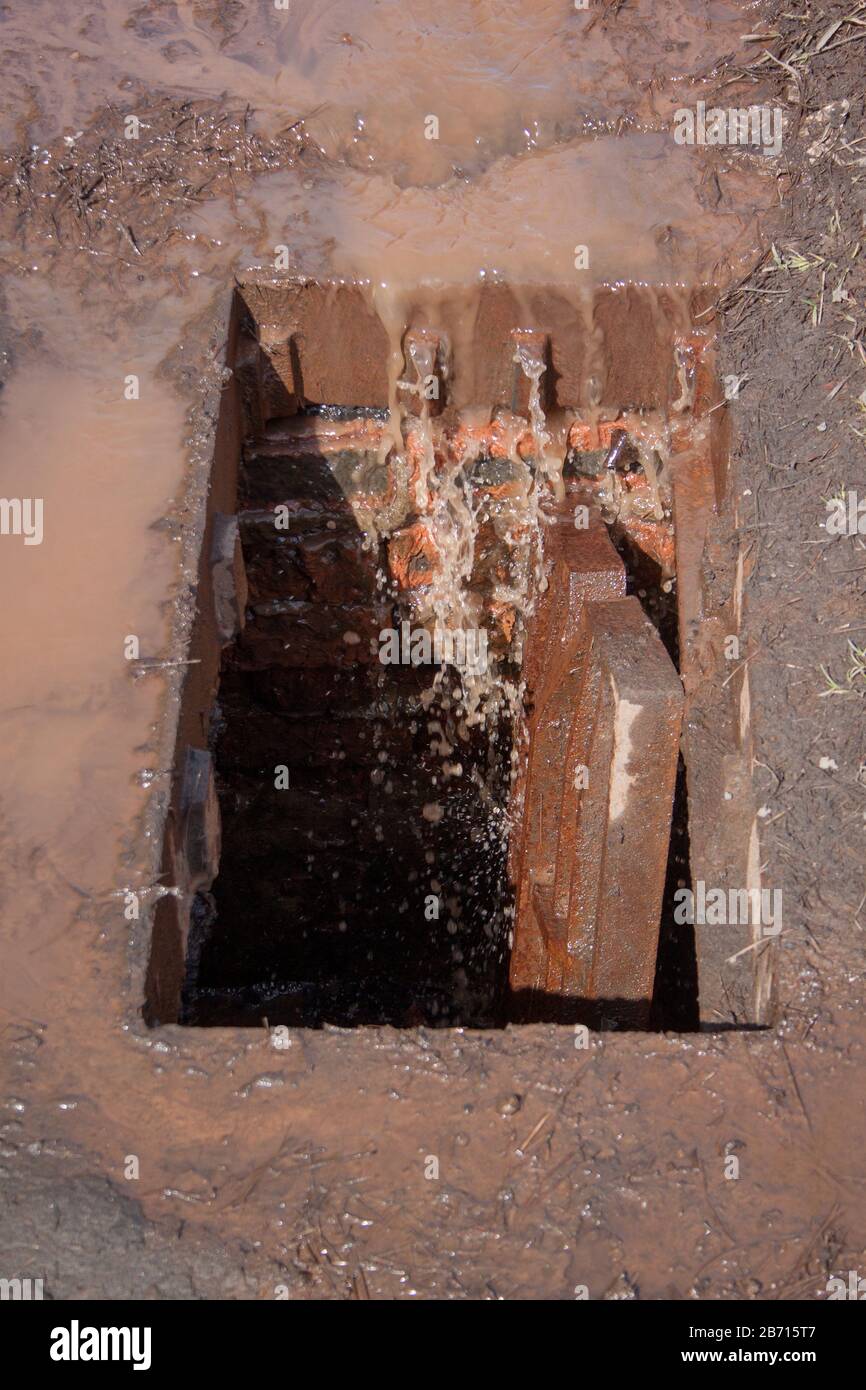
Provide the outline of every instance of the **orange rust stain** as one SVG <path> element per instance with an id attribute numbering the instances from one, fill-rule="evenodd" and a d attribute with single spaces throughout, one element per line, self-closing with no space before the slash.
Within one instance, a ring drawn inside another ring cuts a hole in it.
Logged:
<path id="1" fill-rule="evenodd" d="M 431 582 L 432 577 L 439 567 L 439 553 L 426 526 L 420 522 L 395 533 L 388 542 L 388 563 L 392 577 L 400 589 L 411 589 L 421 587 Z"/>

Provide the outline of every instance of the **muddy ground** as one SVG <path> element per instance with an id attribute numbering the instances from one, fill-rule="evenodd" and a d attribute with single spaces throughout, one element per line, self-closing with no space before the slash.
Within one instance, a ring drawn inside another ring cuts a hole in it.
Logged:
<path id="1" fill-rule="evenodd" d="M 853 43 L 796 67 L 797 81 L 778 72 L 798 133 L 789 155 L 793 174 L 775 252 L 769 250 L 759 272 L 728 300 L 722 342 L 722 369 L 744 379 L 734 415 L 743 504 L 741 521 L 750 538 L 751 575 L 748 584 L 748 651 L 756 731 L 755 787 L 765 813 L 761 846 L 773 880 L 784 884 L 791 907 L 777 965 L 778 1008 L 796 1035 L 812 1035 L 816 1014 L 830 1019 L 860 1006 L 862 995 L 864 780 L 863 680 L 855 650 L 864 646 L 864 538 L 827 535 L 827 501 L 844 489 L 861 494 L 864 486 L 864 265 L 862 259 L 864 215 L 862 48 Z M 802 44 L 802 33 L 788 20 L 777 26 L 790 37 L 779 54 L 783 61 Z M 824 31 L 835 17 L 828 9 Z"/>
<path id="2" fill-rule="evenodd" d="M 585 1051 L 570 1030 L 540 1026 L 489 1033 L 375 1029 L 293 1033 L 287 1051 L 275 1051 L 265 1031 L 220 1030 L 204 1041 L 177 1027 L 148 1032 L 139 1020 L 147 927 L 122 925 L 107 883 L 147 881 L 159 811 L 142 786 L 131 817 L 126 799 L 137 768 L 163 769 L 172 745 L 161 722 L 171 696 L 147 679 L 112 691 L 114 718 L 144 730 L 117 794 L 92 745 L 76 743 L 61 682 L 53 711 L 64 742 L 97 769 L 82 783 L 59 781 L 56 837 L 5 804 L 4 936 L 10 949 L 3 991 L 4 1076 L 2 1274 L 43 1278 L 50 1298 L 437 1298 L 824 1298 L 828 1276 L 866 1268 L 863 964 L 863 840 L 866 818 L 863 658 L 849 648 L 866 646 L 863 539 L 827 536 L 825 500 L 844 487 L 866 497 L 864 296 L 863 43 L 852 25 L 823 36 L 848 7 L 828 4 L 790 20 L 770 6 L 749 16 L 779 61 L 718 73 L 775 95 L 789 113 L 780 204 L 763 264 L 723 299 L 722 371 L 744 379 L 731 408 L 742 527 L 751 544 L 745 619 L 765 880 L 785 892 L 785 926 L 777 956 L 774 1023 L 767 1031 L 677 1035 L 596 1034 Z M 179 651 L 190 612 L 194 530 L 206 483 L 208 424 L 215 412 L 221 305 L 189 281 L 225 266 L 217 224 L 192 246 L 176 224 L 207 183 L 234 200 L 255 168 L 323 158 L 296 129 L 264 143 L 249 127 L 245 110 L 153 94 L 147 110 L 162 178 L 119 164 L 107 112 L 94 116 L 66 178 L 72 191 L 54 218 L 27 212 L 48 172 L 18 147 L 4 163 L 4 267 L 33 312 L 29 335 L 7 320 L 6 398 L 24 371 L 50 387 L 50 365 L 79 351 L 84 332 L 127 360 L 131 333 L 150 352 L 145 380 L 172 384 L 161 418 L 169 432 L 186 411 L 192 458 L 180 493 L 155 456 L 131 456 L 147 481 L 135 504 L 156 539 L 173 538 L 183 570 L 146 557 L 159 618 L 148 635 L 152 652 Z M 104 847 L 74 838 L 79 797 L 98 805 L 106 823 Z M 176 293 L 180 304 L 168 338 L 148 339 L 155 303 Z M 54 297 L 19 285 L 40 256 L 55 266 Z M 81 269 L 122 243 L 124 262 L 99 275 Z M 112 486 L 109 460 L 86 475 L 95 497 Z M 66 330 L 50 340 L 60 292 L 69 294 Z M 85 210 L 96 180 L 111 192 L 96 218 Z M 91 700 L 88 653 L 72 691 Z M 226 24 L 234 6 L 195 7 Z M 129 628 L 122 603 L 110 616 L 117 632 Z M 23 683 L 11 701 L 13 715 L 31 696 Z M 731 1155 L 740 1161 L 738 1181 L 724 1176 Z M 136 262 L 157 247 L 140 281 Z M 138 576 L 126 575 L 126 611 Z"/>

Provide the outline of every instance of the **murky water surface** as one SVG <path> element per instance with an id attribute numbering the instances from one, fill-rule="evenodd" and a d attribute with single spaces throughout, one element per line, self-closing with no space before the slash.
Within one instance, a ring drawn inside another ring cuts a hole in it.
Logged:
<path id="1" fill-rule="evenodd" d="M 4 134 L 39 139 L 84 126 L 108 102 L 123 107 L 141 93 L 156 90 L 250 102 L 262 127 L 272 130 L 303 117 L 327 154 L 392 173 L 402 182 L 441 182 L 457 168 L 472 175 L 502 154 L 549 146 L 576 133 L 614 128 L 624 120 L 646 129 L 667 117 L 692 79 L 710 72 L 724 56 L 746 52 L 741 37 L 752 29 L 756 6 L 727 0 L 674 0 L 661 7 L 652 0 L 629 0 L 627 7 L 591 3 L 583 10 L 567 0 L 454 0 L 435 5 L 419 0 L 384 3 L 380 0 L 290 0 L 281 8 L 267 0 L 237 4 L 232 0 L 154 0 L 142 5 L 103 0 L 81 7 L 33 0 L 25 6 L 3 6 L 0 35 L 8 52 L 7 85 L 0 102 Z M 429 116 L 439 119 L 438 140 L 427 139 Z"/>

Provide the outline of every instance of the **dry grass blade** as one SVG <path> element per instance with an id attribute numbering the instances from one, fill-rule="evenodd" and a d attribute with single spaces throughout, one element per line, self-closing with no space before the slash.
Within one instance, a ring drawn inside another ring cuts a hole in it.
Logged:
<path id="1" fill-rule="evenodd" d="M 842 25 L 843 20 L 836 20 L 830 25 L 822 35 L 813 51 L 816 53 L 820 52 Z"/>

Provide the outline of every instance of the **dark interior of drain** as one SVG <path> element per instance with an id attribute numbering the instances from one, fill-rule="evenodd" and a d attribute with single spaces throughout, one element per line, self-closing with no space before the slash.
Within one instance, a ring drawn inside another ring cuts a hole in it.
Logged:
<path id="1" fill-rule="evenodd" d="M 224 650 L 210 743 L 215 760 L 222 832 L 219 873 L 209 892 L 199 892 L 193 906 L 182 1017 L 187 1024 L 252 1023 L 262 1018 L 300 1025 L 382 1023 L 492 1025 L 499 1021 L 507 968 L 504 812 L 510 764 L 509 731 L 476 728 L 468 740 L 456 732 L 463 713 L 461 674 L 450 666 L 430 702 L 431 667 L 380 663 L 376 656 L 378 632 L 396 621 L 394 597 L 381 582 L 386 564 L 381 545 L 366 546 L 348 499 L 354 486 L 374 487 L 376 462 L 354 451 L 280 455 L 280 424 L 269 429 L 268 453 L 247 450 L 240 476 L 241 535 L 249 594 L 245 631 Z M 291 524 L 282 533 L 274 526 L 274 505 L 287 505 Z"/>

